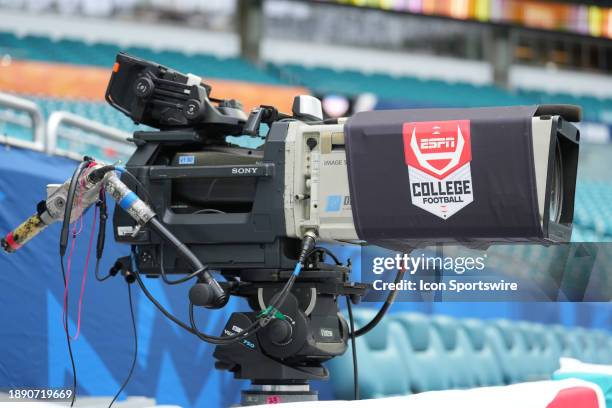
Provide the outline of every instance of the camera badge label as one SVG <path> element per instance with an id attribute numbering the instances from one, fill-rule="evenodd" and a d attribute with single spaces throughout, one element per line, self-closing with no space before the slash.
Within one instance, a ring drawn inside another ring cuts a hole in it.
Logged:
<path id="1" fill-rule="evenodd" d="M 448 121 L 414 122 L 403 123 L 403 136 L 405 160 L 408 167 L 408 171 L 412 204 L 425 210 L 443 219 L 447 219 L 473 201 L 472 181 L 470 164 L 471 154 L 470 120 L 452 120 Z"/>

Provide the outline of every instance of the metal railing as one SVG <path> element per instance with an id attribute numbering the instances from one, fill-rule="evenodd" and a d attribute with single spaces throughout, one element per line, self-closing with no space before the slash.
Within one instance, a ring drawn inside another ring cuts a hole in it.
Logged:
<path id="1" fill-rule="evenodd" d="M 49 154 L 59 155 L 79 160 L 81 159 L 83 155 L 58 147 L 58 139 L 60 132 L 60 127 L 64 126 L 68 126 L 102 136 L 107 147 L 112 147 L 116 150 L 123 153 L 127 156 L 133 152 L 134 145 L 126 140 L 131 134 L 110 126 L 105 125 L 100 123 L 66 111 L 55 111 L 48 117 L 46 128 L 46 140 L 45 151 Z M 90 144 L 95 144 L 95 139 L 88 137 L 82 134 L 74 135 L 66 131 L 63 136 L 67 139 L 77 143 L 90 142 Z"/>
<path id="2" fill-rule="evenodd" d="M 41 151 L 45 151 L 45 121 L 42 112 L 36 103 L 30 100 L 18 97 L 10 94 L 0 93 L 0 106 L 14 110 L 26 112 L 30 118 L 30 126 L 32 130 L 32 140 L 25 140 L 7 135 L 2 136 L 0 140 L 5 142 L 10 145 L 27 148 L 34 150 Z M 27 127 L 27 123 L 22 123 L 16 117 L 14 123 L 20 126 Z"/>
<path id="3" fill-rule="evenodd" d="M 128 157 L 133 153 L 134 145 L 126 140 L 132 135 L 121 130 L 86 118 L 67 111 L 59 111 L 53 112 L 46 121 L 41 110 L 36 102 L 10 94 L 0 92 L 0 108 L 5 108 L 0 110 L 0 123 L 6 123 L 25 128 L 31 128 L 32 140 L 23 139 L 7 134 L 0 134 L 0 143 L 44 152 L 50 155 L 58 155 L 74 159 L 81 160 L 84 152 L 78 153 L 73 149 L 69 150 L 61 147 L 57 142 L 61 138 L 67 140 L 73 145 L 84 146 L 88 145 L 98 148 L 110 149 L 118 155 Z"/>

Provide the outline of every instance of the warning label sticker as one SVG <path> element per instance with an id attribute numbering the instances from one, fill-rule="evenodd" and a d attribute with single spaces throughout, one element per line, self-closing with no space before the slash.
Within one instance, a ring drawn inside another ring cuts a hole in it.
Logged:
<path id="1" fill-rule="evenodd" d="M 473 193 L 470 163 L 471 155 L 470 120 L 453 120 L 451 121 L 416 122 L 404 123 L 403 128 L 404 153 L 408 171 L 412 204 L 425 210 L 443 219 L 447 219 L 473 201 Z"/>

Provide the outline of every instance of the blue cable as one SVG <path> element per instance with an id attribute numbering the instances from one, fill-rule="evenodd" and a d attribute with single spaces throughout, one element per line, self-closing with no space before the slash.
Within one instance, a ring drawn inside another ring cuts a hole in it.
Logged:
<path id="1" fill-rule="evenodd" d="M 293 275 L 297 277 L 300 273 L 302 269 L 302 264 L 299 262 L 298 262 L 295 267 L 293 273 Z"/>

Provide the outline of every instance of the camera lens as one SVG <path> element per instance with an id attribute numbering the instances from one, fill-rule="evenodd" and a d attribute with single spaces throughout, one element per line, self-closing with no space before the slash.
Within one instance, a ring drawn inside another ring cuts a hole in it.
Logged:
<path id="1" fill-rule="evenodd" d="M 556 143 L 554 163 L 552 169 L 551 186 L 549 210 L 549 220 L 556 223 L 560 222 L 562 212 L 563 200 L 563 171 L 561 151 L 559 142 L 557 139 Z"/>

